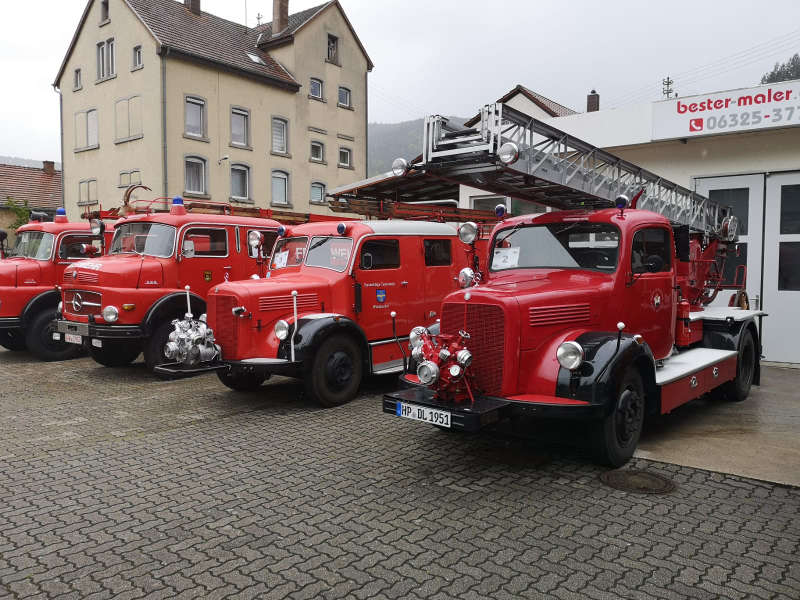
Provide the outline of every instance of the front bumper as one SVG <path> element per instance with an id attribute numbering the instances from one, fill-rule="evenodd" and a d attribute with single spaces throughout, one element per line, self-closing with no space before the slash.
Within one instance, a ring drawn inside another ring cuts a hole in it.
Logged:
<path id="1" fill-rule="evenodd" d="M 61 319 L 57 321 L 57 331 L 63 334 L 67 333 L 72 334 L 79 335 L 86 338 L 105 339 L 141 339 L 147 336 L 139 325 L 99 325 L 92 323 L 83 323 Z"/>
<path id="2" fill-rule="evenodd" d="M 0 320 L 0 329 L 16 329 L 22 327 L 22 319 L 18 317 L 2 317 Z"/>
<path id="3" fill-rule="evenodd" d="M 255 358 L 241 361 L 214 361 L 193 366 L 187 366 L 180 363 L 168 363 L 154 367 L 157 373 L 174 377 L 186 377 L 198 374 L 225 369 L 233 374 L 240 373 L 254 373 L 268 377 L 274 374 L 292 377 L 299 377 L 302 373 L 303 362 L 293 362 L 283 359 Z"/>

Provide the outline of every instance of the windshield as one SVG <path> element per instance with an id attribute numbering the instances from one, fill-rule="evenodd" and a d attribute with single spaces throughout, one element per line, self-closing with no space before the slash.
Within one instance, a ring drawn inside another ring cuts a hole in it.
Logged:
<path id="1" fill-rule="evenodd" d="M 308 243 L 308 237 L 300 237 L 284 238 L 279 240 L 275 246 L 271 263 L 271 269 L 275 270 L 290 267 L 302 265 L 306 252 L 306 247 Z"/>
<path id="2" fill-rule="evenodd" d="M 498 233 L 494 241 L 491 257 L 490 270 L 495 271 L 522 268 L 554 268 L 585 269 L 612 272 L 616 269 L 618 256 L 620 231 L 613 225 L 603 223 L 571 222 L 536 225 L 506 229 Z"/>
<path id="3" fill-rule="evenodd" d="M 334 237 L 313 237 L 307 253 L 306 264 L 308 266 L 327 268 L 338 272 L 342 272 L 347 268 L 352 250 L 353 242 L 352 238 L 344 238 L 340 236 Z"/>
<path id="4" fill-rule="evenodd" d="M 38 231 L 24 231 L 17 236 L 13 254 L 18 257 L 22 257 L 40 260 L 49 260 L 51 255 L 54 243 L 54 234 Z"/>
<path id="5" fill-rule="evenodd" d="M 133 253 L 159 257 L 169 257 L 173 253 L 175 237 L 175 227 L 159 223 L 143 222 L 133 222 L 131 223 L 124 223 L 115 227 L 114 237 L 111 245 L 110 254 L 122 254 Z"/>

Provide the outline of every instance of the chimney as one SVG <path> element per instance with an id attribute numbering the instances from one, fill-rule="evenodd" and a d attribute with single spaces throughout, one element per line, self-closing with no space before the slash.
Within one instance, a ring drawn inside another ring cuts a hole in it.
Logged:
<path id="1" fill-rule="evenodd" d="M 587 96 L 587 112 L 595 112 L 599 110 L 599 94 L 593 88 Z"/>
<path id="2" fill-rule="evenodd" d="M 273 38 L 277 34 L 285 30 L 288 26 L 288 4 L 289 0 L 273 0 L 273 10 L 272 33 Z"/>
<path id="3" fill-rule="evenodd" d="M 43 161 L 43 172 L 48 175 L 52 175 L 55 173 L 54 162 L 55 161 Z"/>
<path id="4" fill-rule="evenodd" d="M 184 4 L 186 8 L 187 8 L 193 13 L 200 16 L 201 10 L 201 0 L 184 0 Z"/>

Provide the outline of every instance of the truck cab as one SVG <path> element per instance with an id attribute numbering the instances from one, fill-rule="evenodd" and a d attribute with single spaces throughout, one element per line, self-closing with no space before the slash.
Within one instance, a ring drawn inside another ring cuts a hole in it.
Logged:
<path id="1" fill-rule="evenodd" d="M 42 360 L 61 360 L 75 357 L 80 349 L 53 338 L 55 331 L 54 323 L 60 298 L 57 287 L 65 270 L 78 262 L 102 254 L 101 235 L 92 232 L 89 222 L 69 222 L 63 208 L 58 208 L 53 222 L 33 221 L 18 228 L 15 245 L 0 262 L 0 345 L 11 351 L 28 350 Z"/>
<path id="2" fill-rule="evenodd" d="M 407 356 L 408 334 L 413 324 L 438 318 L 442 297 L 457 289 L 458 270 L 472 264 L 473 246 L 460 243 L 454 227 L 446 224 L 389 220 L 312 223 L 282 229 L 271 255 L 270 270 L 264 279 L 219 283 L 209 292 L 207 324 L 216 336 L 210 343 L 221 348 L 221 357 L 207 366 L 217 370 L 221 381 L 233 389 L 255 389 L 273 373 L 302 378 L 308 394 L 327 407 L 348 402 L 356 393 L 364 374 L 401 373 Z M 167 351 L 177 363 L 164 366 L 165 372 L 177 372 L 192 365 L 191 355 L 182 350 L 180 338 Z"/>
<path id="3" fill-rule="evenodd" d="M 61 288 L 62 310 L 57 326 L 58 334 L 69 344 L 86 346 L 91 356 L 104 366 L 121 366 L 132 362 L 142 351 L 149 369 L 165 361 L 163 349 L 171 328 L 171 321 L 184 315 L 187 309 L 185 287 L 190 287 L 190 308 L 198 314 L 206 312 L 206 294 L 212 287 L 231 280 L 248 278 L 265 268 L 267 257 L 247 243 L 249 236 L 256 235 L 270 242 L 274 240 L 279 223 L 270 219 L 187 211 L 181 198 L 176 197 L 169 213 L 132 214 L 117 220 L 107 255 L 71 266 L 65 270 Z"/>

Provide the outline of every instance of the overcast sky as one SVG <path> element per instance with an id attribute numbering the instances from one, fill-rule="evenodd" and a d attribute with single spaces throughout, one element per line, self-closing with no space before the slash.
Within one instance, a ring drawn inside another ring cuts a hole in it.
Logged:
<path id="1" fill-rule="evenodd" d="M 396 122 L 434 113 L 464 116 L 474 114 L 480 105 L 493 101 L 519 83 L 577 110 L 585 110 L 585 94 L 593 87 L 601 94 L 601 108 L 659 99 L 662 77 L 669 75 L 675 80 L 674 88 L 681 96 L 758 84 L 761 74 L 800 49 L 800 3 L 796 0 L 743 1 L 625 0 L 572 0 L 566 1 L 500 0 L 340 0 L 375 65 L 370 77 L 369 121 Z M 4 83 L 0 96 L 0 155 L 60 160 L 58 97 L 51 86 L 84 7 L 84 0 L 41 0 L 22 2 L 4 0 L 0 2 L 0 61 Z M 244 23 L 245 0 L 202 0 L 203 10 Z M 248 25 L 254 26 L 258 12 L 271 21 L 272 0 L 247 0 Z M 320 4 L 322 0 L 290 0 L 290 13 Z"/>

